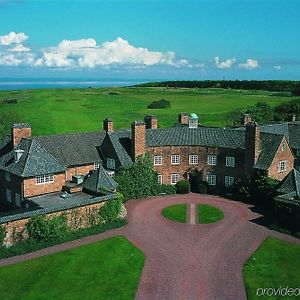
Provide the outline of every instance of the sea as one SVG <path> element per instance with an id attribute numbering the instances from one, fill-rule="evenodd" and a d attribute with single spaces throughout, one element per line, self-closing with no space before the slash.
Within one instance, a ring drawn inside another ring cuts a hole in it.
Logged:
<path id="1" fill-rule="evenodd" d="M 99 79 L 67 78 L 59 78 L 61 79 L 53 78 L 28 78 L 24 79 L 22 78 L 18 79 L 14 78 L 0 78 L 0 90 L 23 90 L 36 89 L 59 88 L 81 88 L 112 87 L 117 87 L 132 86 L 134 85 L 148 82 L 153 80 L 135 79 Z"/>

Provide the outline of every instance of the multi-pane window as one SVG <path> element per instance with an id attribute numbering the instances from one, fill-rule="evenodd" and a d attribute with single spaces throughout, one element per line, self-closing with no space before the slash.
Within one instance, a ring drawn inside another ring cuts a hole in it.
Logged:
<path id="1" fill-rule="evenodd" d="M 11 194 L 11 190 L 10 189 L 6 189 L 6 199 L 10 204 L 12 201 Z"/>
<path id="2" fill-rule="evenodd" d="M 106 160 L 107 165 L 107 169 L 114 170 L 115 170 L 115 159 L 107 158 L 107 162 Z"/>
<path id="3" fill-rule="evenodd" d="M 287 161 L 279 161 L 278 166 L 278 172 L 282 172 L 286 171 L 287 165 Z"/>
<path id="4" fill-rule="evenodd" d="M 217 159 L 216 155 L 208 155 L 207 158 L 207 164 L 213 166 L 215 166 L 217 163 Z"/>
<path id="5" fill-rule="evenodd" d="M 94 163 L 94 170 L 95 170 L 99 169 L 100 165 L 99 163 Z"/>
<path id="6" fill-rule="evenodd" d="M 154 156 L 153 160 L 154 166 L 162 165 L 162 156 L 161 156 L 158 155 Z"/>
<path id="7" fill-rule="evenodd" d="M 161 184 L 162 184 L 162 180 L 163 180 L 162 174 L 158 174 L 157 177 L 158 183 Z"/>
<path id="8" fill-rule="evenodd" d="M 53 174 L 49 174 L 45 175 L 39 175 L 35 177 L 36 179 L 36 184 L 39 184 L 50 183 L 54 182 L 54 178 Z"/>
<path id="9" fill-rule="evenodd" d="M 226 159 L 226 166 L 229 167 L 235 167 L 235 157 L 231 157 L 227 156 Z"/>
<path id="10" fill-rule="evenodd" d="M 175 174 L 171 174 L 171 184 L 176 184 L 179 180 L 180 175 L 177 173 L 173 173 Z"/>
<path id="11" fill-rule="evenodd" d="M 197 165 L 198 163 L 198 155 L 189 155 L 189 164 L 192 165 Z"/>
<path id="12" fill-rule="evenodd" d="M 5 173 L 5 177 L 6 181 L 10 181 L 10 173 L 6 171 Z"/>
<path id="13" fill-rule="evenodd" d="M 234 183 L 234 177 L 229 176 L 225 176 L 225 187 L 229 187 L 233 185 Z"/>
<path id="14" fill-rule="evenodd" d="M 179 165 L 180 163 L 180 155 L 171 155 L 171 164 L 174 165 Z"/>
<path id="15" fill-rule="evenodd" d="M 207 176 L 207 179 L 208 185 L 216 185 L 216 175 L 210 174 Z"/>

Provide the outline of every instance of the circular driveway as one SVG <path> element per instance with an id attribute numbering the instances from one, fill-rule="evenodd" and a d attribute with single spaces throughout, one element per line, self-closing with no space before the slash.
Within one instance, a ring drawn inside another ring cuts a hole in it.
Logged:
<path id="1" fill-rule="evenodd" d="M 107 231 L 103 233 L 87 237 L 22 255 L 0 260 L 0 266 L 3 266 L 58 252 L 119 235 L 123 235 L 145 253 L 145 264 L 136 296 L 137 299 L 148 300 L 173 300 L 178 299 L 183 300 L 204 299 L 219 300 L 231 299 L 236 300 L 247 299 L 242 276 L 242 268 L 244 263 L 263 241 L 268 236 L 277 237 L 300 245 L 300 240 L 268 229 L 251 221 L 261 216 L 250 211 L 248 205 L 215 196 L 189 193 L 185 195 L 176 195 L 128 201 L 126 205 L 128 216 L 128 224 L 120 228 Z M 196 204 L 201 203 L 210 204 L 219 208 L 224 212 L 224 218 L 217 222 L 209 224 L 185 224 L 172 221 L 162 216 L 161 212 L 165 207 L 180 203 Z"/>

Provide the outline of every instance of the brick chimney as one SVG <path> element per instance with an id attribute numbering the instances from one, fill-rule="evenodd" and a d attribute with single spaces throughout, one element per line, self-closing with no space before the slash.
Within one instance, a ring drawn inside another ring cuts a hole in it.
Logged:
<path id="1" fill-rule="evenodd" d="M 131 131 L 132 151 L 132 157 L 134 161 L 136 157 L 142 155 L 144 155 L 146 151 L 146 124 L 143 122 L 138 122 L 136 121 L 132 123 L 131 127 Z"/>
<path id="2" fill-rule="evenodd" d="M 188 125 L 189 123 L 189 117 L 187 113 L 185 112 L 181 112 L 180 114 L 179 112 L 178 119 L 178 123 L 181 124 Z"/>
<path id="3" fill-rule="evenodd" d="M 252 118 L 250 114 L 244 114 L 242 118 L 241 119 L 241 124 L 242 126 L 246 126 L 248 124 L 252 122 Z"/>
<path id="4" fill-rule="evenodd" d="M 111 119 L 107 118 L 103 121 L 103 130 L 105 130 L 107 132 L 113 132 L 114 130 L 113 125 L 113 121 Z"/>
<path id="5" fill-rule="evenodd" d="M 146 124 L 146 129 L 157 129 L 158 125 L 158 121 L 156 117 L 152 115 L 149 115 L 145 116 L 144 120 Z"/>
<path id="6" fill-rule="evenodd" d="M 17 145 L 18 145 L 22 138 L 29 138 L 32 136 L 32 132 L 31 127 L 29 124 L 21 123 L 13 124 L 13 125 L 11 129 L 11 133 L 13 148 L 15 149 Z"/>
<path id="7" fill-rule="evenodd" d="M 257 124 L 258 123 L 251 122 L 253 123 L 249 123 L 244 127 L 246 127 L 245 138 L 245 167 L 247 172 L 251 174 L 253 170 L 253 168 L 257 161 L 260 153 L 260 129 Z"/>

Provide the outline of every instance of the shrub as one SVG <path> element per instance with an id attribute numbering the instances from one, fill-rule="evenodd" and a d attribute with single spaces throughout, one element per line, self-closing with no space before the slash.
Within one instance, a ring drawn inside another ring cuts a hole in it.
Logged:
<path id="1" fill-rule="evenodd" d="M 17 102 L 18 102 L 16 98 L 12 98 L 10 99 L 5 99 L 4 98 L 3 103 L 8 104 L 17 104 Z"/>
<path id="2" fill-rule="evenodd" d="M 0 249 L 3 245 L 3 242 L 6 235 L 6 234 L 4 226 L 0 225 Z"/>
<path id="3" fill-rule="evenodd" d="M 117 196 L 115 199 L 107 201 L 104 206 L 99 209 L 99 216 L 101 221 L 105 223 L 113 222 L 117 220 L 118 220 L 118 216 L 121 210 L 122 202 L 123 197 Z"/>
<path id="4" fill-rule="evenodd" d="M 175 194 L 176 192 L 176 187 L 173 185 L 169 185 L 163 184 L 161 185 L 160 186 L 160 193 L 158 194 Z"/>
<path id="5" fill-rule="evenodd" d="M 176 186 L 176 190 L 178 194 L 185 194 L 190 192 L 190 182 L 187 180 L 181 180 L 177 182 Z"/>
<path id="6" fill-rule="evenodd" d="M 170 102 L 168 100 L 163 99 L 156 101 L 154 101 L 146 107 L 149 109 L 153 109 L 168 108 L 170 107 Z"/>
<path id="7" fill-rule="evenodd" d="M 208 183 L 205 181 L 200 181 L 197 185 L 197 193 L 202 194 L 206 194 L 208 190 Z"/>
<path id="8" fill-rule="evenodd" d="M 47 219 L 45 215 L 40 215 L 42 216 L 32 217 L 26 225 L 26 228 L 30 239 L 33 239 L 37 241 L 49 241 L 59 239 L 64 237 L 68 231 L 67 221 L 65 215 L 58 216 L 51 219 Z"/>

